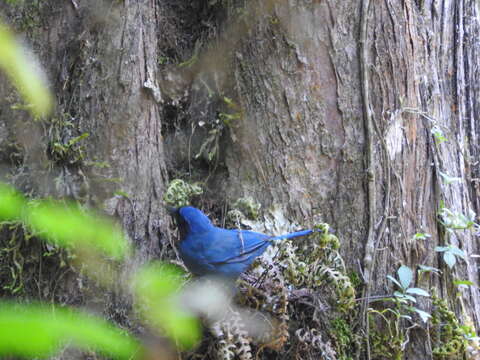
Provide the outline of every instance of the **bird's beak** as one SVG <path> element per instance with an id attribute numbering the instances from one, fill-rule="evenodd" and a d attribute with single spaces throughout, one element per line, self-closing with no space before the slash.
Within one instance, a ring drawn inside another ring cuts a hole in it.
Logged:
<path id="1" fill-rule="evenodd" d="M 169 214 L 173 216 L 173 215 L 177 214 L 178 210 L 179 209 L 174 207 L 168 206 L 166 206 L 166 208 Z"/>

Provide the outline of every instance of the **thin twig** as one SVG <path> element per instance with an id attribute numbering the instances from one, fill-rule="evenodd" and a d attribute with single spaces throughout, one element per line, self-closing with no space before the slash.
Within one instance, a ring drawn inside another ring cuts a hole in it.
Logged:
<path id="1" fill-rule="evenodd" d="M 369 224 L 367 239 L 365 247 L 364 266 L 364 280 L 365 284 L 364 297 L 367 298 L 362 305 L 362 324 L 366 331 L 367 355 L 367 359 L 371 359 L 369 338 L 368 334 L 369 330 L 366 308 L 368 303 L 368 297 L 370 292 L 371 273 L 373 269 L 373 260 L 375 249 L 374 231 L 376 210 L 375 179 L 373 149 L 373 122 L 372 124 L 373 113 L 370 105 L 369 80 L 367 64 L 368 58 L 367 37 L 368 13 L 370 0 L 363 0 L 362 4 L 360 24 L 360 66 L 362 86 L 363 110 L 365 125 L 365 133 L 367 165 L 367 176 Z"/>

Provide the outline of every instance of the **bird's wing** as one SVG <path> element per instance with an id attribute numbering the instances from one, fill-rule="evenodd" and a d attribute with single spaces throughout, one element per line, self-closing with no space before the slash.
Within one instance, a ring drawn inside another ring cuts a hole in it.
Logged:
<path id="1" fill-rule="evenodd" d="M 248 262 L 261 254 L 270 243 L 269 241 L 269 237 L 263 234 L 250 231 L 218 229 L 219 230 L 216 234 L 212 246 L 205 255 L 205 258 L 208 259 L 210 263 L 214 264 Z"/>

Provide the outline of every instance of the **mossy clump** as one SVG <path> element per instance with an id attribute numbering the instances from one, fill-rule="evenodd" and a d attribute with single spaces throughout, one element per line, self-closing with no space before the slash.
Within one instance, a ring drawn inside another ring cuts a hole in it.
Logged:
<path id="1" fill-rule="evenodd" d="M 432 336 L 433 348 L 432 352 L 435 359 L 463 359 L 468 346 L 468 339 L 474 331 L 470 326 L 462 326 L 454 312 L 449 309 L 446 301 L 435 296 L 432 296 L 434 308 L 432 314 L 432 326 L 433 328 L 431 332 Z"/>
<path id="2" fill-rule="evenodd" d="M 381 329 L 377 328 L 373 317 L 369 313 L 370 328 L 369 332 L 371 355 L 373 359 L 386 359 L 399 360 L 403 359 L 403 354 L 402 345 L 404 341 L 403 332 L 397 331 L 393 325 L 393 327 L 388 324 L 388 329 Z"/>
<path id="3" fill-rule="evenodd" d="M 84 133 L 76 137 L 74 137 L 69 140 L 65 142 L 59 141 L 51 141 L 48 146 L 48 153 L 51 160 L 58 164 L 73 165 L 79 165 L 85 158 L 85 147 L 81 144 L 82 140 L 88 137 L 90 133 Z"/>
<path id="4" fill-rule="evenodd" d="M 259 211 L 261 207 L 261 204 L 254 201 L 252 197 L 245 197 L 243 198 L 238 198 L 233 205 L 233 209 L 237 209 L 243 213 L 248 219 L 253 220 L 257 220 L 259 216 Z"/>
<path id="5" fill-rule="evenodd" d="M 280 263 L 284 269 L 284 273 L 287 280 L 293 285 L 298 287 L 302 286 L 314 289 L 327 286 L 332 287 L 336 296 L 334 305 L 336 309 L 342 312 L 347 312 L 355 306 L 355 289 L 347 274 L 343 260 L 337 250 L 340 246 L 339 238 L 329 232 L 329 224 L 323 223 L 314 226 L 315 232 L 310 235 L 308 244 L 299 247 L 300 242 L 290 241 L 284 242 L 279 248 L 279 257 Z"/>
<path id="6" fill-rule="evenodd" d="M 330 328 L 330 334 L 335 344 L 335 348 L 337 355 L 337 360 L 350 360 L 354 359 L 348 354 L 352 354 L 355 342 L 355 335 L 352 329 L 350 324 L 343 318 L 334 318 L 330 323 L 329 330 Z"/>
<path id="7" fill-rule="evenodd" d="M 167 205 L 172 206 L 179 207 L 186 206 L 190 204 L 190 200 L 193 196 L 197 196 L 203 193 L 203 190 L 199 184 L 195 183 L 191 184 L 181 179 L 173 179 L 169 184 L 163 198 Z"/>
<path id="8" fill-rule="evenodd" d="M 334 250 L 338 250 L 340 246 L 339 239 L 335 235 L 330 233 L 330 226 L 325 223 L 321 223 L 314 226 L 314 233 L 310 236 L 314 238 L 320 249 L 323 249 L 328 247 Z"/>
<path id="9" fill-rule="evenodd" d="M 257 225 L 261 225 L 261 221 L 259 218 L 261 204 L 256 202 L 250 197 L 245 197 L 237 199 L 231 206 L 231 209 L 227 213 L 225 219 L 225 223 L 227 227 L 240 228 L 245 228 L 250 229 L 257 226 Z M 263 228 L 262 230 L 255 229 L 258 231 L 263 232 Z"/>
<path id="10" fill-rule="evenodd" d="M 0 296 L 15 296 L 19 297 L 26 296 L 43 298 L 41 297 L 49 298 L 54 295 L 55 285 L 57 281 L 57 276 L 48 277 L 42 276 L 42 271 L 46 272 L 50 271 L 55 274 L 65 273 L 71 269 L 69 263 L 69 253 L 55 246 L 39 241 L 21 222 L 13 221 L 4 221 L 0 223 Z M 42 291 L 38 292 L 39 287 Z"/>
<path id="11" fill-rule="evenodd" d="M 354 288 L 358 290 L 363 284 L 363 281 L 358 272 L 352 271 L 350 271 L 347 275 L 349 278 Z"/>

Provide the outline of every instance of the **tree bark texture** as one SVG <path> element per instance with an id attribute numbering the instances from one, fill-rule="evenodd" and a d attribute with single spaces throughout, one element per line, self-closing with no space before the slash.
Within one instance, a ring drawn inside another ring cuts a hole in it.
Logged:
<path id="1" fill-rule="evenodd" d="M 479 253 L 478 235 L 470 229 L 449 231 L 438 221 L 441 206 L 455 213 L 479 212 L 480 151 L 479 144 L 479 10 L 477 0 L 268 1 L 262 2 L 204 1 L 65 1 L 26 1 L 20 6 L 1 5 L 2 14 L 28 38 L 46 68 L 58 102 L 56 117 L 60 125 L 25 125 L 22 115 L 10 109 L 9 87 L 1 82 L 0 147 L 10 154 L 14 142 L 23 160 L 2 156 L 2 169 L 8 170 L 19 187 L 44 195 L 68 196 L 102 207 L 119 218 L 139 253 L 132 267 L 149 259 L 175 256 L 170 245 L 171 229 L 161 201 L 169 178 L 181 177 L 204 182 L 206 191 L 199 204 L 217 215 L 236 198 L 250 196 L 267 208 L 276 205 L 305 226 L 322 220 L 331 224 L 342 242 L 341 251 L 350 269 L 360 273 L 366 283 L 363 296 L 392 294 L 392 284 L 386 280 L 403 264 L 415 269 L 419 264 L 442 269 L 442 276 L 417 277 L 415 286 L 432 290 L 447 300 L 462 322 L 471 319 L 477 328 L 480 324 L 480 300 L 477 287 L 464 288 L 457 300 L 454 279 L 469 280 L 478 285 L 478 258 L 470 256 Z M 84 160 L 52 158 L 48 142 L 68 140 L 88 131 Z M 429 358 L 425 331 L 412 330 L 404 358 Z M 449 269 L 435 247 L 451 244 L 465 251 L 469 256 Z M 217 121 L 220 115 L 231 111 L 224 99 L 232 100 L 237 116 L 226 125 Z M 429 311 L 432 302 L 423 299 L 418 306 Z M 424 240 L 412 239 L 417 232 L 432 235 Z M 442 174 L 461 179 L 448 184 Z"/>

